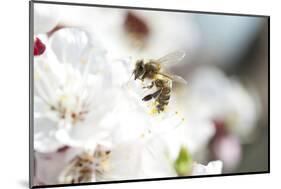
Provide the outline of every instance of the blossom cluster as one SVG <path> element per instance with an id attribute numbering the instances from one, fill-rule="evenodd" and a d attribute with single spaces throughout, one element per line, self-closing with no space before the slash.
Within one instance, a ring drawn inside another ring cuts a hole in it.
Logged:
<path id="1" fill-rule="evenodd" d="M 151 113 L 150 105 L 141 99 L 150 90 L 143 90 L 142 83 L 131 79 L 136 58 L 148 58 L 152 56 L 159 57 L 172 50 L 182 48 L 190 52 L 197 48 L 195 44 L 198 37 L 191 28 L 192 24 L 178 17 L 150 15 L 149 19 L 140 12 L 127 11 L 122 13 L 115 11 L 101 13 L 97 10 L 91 12 L 91 26 L 88 20 L 75 23 L 69 24 L 65 18 L 68 14 L 61 15 L 50 7 L 35 6 L 34 25 L 34 126 L 34 185 L 62 184 L 122 180 L 221 174 L 224 165 L 227 170 L 235 167 L 241 155 L 240 142 L 246 141 L 255 124 L 257 112 L 255 96 L 244 88 L 235 78 L 229 78 L 219 69 L 212 67 L 201 68 L 190 77 L 187 85 L 173 87 L 170 102 L 167 110 L 158 114 Z M 182 25 L 186 27 L 179 27 L 177 36 L 173 37 L 173 28 L 165 27 L 166 22 L 172 23 L 176 26 Z M 244 108 L 248 108 L 246 116 Z M 100 21 L 102 14 L 104 22 Z"/>

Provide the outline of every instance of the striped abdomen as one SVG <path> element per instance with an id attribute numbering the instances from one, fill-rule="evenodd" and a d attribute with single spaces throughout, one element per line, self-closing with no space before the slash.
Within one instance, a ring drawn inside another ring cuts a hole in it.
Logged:
<path id="1" fill-rule="evenodd" d="M 156 109 L 157 107 L 158 112 L 160 112 L 164 111 L 166 105 L 167 106 L 169 103 L 171 92 L 171 82 L 173 81 L 166 79 L 158 79 L 155 81 L 156 87 L 157 87 L 161 89 L 161 92 L 156 100 L 157 104 Z"/>

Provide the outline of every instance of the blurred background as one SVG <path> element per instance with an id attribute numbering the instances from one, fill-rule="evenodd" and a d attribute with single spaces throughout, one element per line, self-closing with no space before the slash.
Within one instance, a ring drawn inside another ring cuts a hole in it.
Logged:
<path id="1" fill-rule="evenodd" d="M 268 91 L 268 38 L 269 34 L 268 27 L 268 18 L 264 17 L 207 14 L 203 13 L 162 12 L 156 11 L 70 6 L 60 5 L 42 5 L 49 10 L 46 15 L 50 17 L 49 11 L 52 10 L 52 20 L 56 23 L 56 27 L 49 31 L 48 35 L 64 27 L 81 27 L 97 37 L 108 51 L 108 59 L 113 60 L 130 57 L 134 59 L 141 58 L 158 58 L 172 51 L 181 50 L 185 51 L 186 55 L 182 63 L 170 68 L 170 71 L 185 78 L 188 83 L 187 89 L 183 89 L 175 84 L 175 89 L 180 94 L 182 110 L 191 109 L 200 114 L 207 114 L 214 124 L 216 130 L 215 134 L 206 147 L 195 159 L 205 162 L 215 159 L 221 159 L 224 163 L 224 173 L 250 172 L 268 171 L 268 141 Z M 40 16 L 35 16 L 35 26 L 40 24 L 40 20 L 44 19 L 44 13 Z"/>

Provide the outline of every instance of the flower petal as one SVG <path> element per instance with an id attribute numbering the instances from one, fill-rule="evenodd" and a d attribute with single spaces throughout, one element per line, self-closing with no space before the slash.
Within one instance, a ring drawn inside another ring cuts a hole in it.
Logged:
<path id="1" fill-rule="evenodd" d="M 223 165 L 224 164 L 220 161 L 212 161 L 207 164 L 207 166 L 197 163 L 194 163 L 193 168 L 192 175 L 208 175 L 217 174 L 221 174 Z"/>
<path id="2" fill-rule="evenodd" d="M 153 139 L 140 139 L 136 140 L 117 144 L 111 152 L 111 155 L 109 159 L 109 163 L 106 171 L 100 176 L 99 180 L 115 180 L 140 179 L 151 178 L 172 177 L 177 175 L 172 165 L 166 156 L 164 147 L 159 140 Z"/>
<path id="3" fill-rule="evenodd" d="M 46 153 L 49 152 L 53 152 L 63 146 L 63 144 L 56 140 L 55 135 L 55 134 L 57 127 L 56 123 L 47 118 L 41 117 L 39 118 L 35 118 L 34 121 L 34 149 L 37 151 Z"/>
<path id="4" fill-rule="evenodd" d="M 58 177 L 60 173 L 63 169 L 72 159 L 73 158 L 83 150 L 76 148 L 72 148 L 66 147 L 68 148 L 62 151 L 58 151 L 50 153 L 43 153 L 35 152 L 35 162 L 36 160 L 35 167 L 35 176 L 36 180 L 48 185 L 53 184 L 58 184 Z"/>
<path id="5" fill-rule="evenodd" d="M 90 68 L 93 74 L 103 70 L 106 64 L 105 57 L 105 51 L 98 42 L 94 38 L 89 36 L 85 31 L 75 28 L 63 28 L 53 34 L 50 39 L 50 46 L 57 56 L 59 61 L 63 63 L 68 63 L 72 64 L 76 68 L 78 68 L 83 74 L 86 63 L 91 63 Z"/>

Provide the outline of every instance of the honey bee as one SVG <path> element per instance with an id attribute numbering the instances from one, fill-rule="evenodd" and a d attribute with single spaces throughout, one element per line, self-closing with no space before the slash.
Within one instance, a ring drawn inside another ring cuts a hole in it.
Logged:
<path id="1" fill-rule="evenodd" d="M 162 112 L 169 103 L 169 100 L 171 95 L 172 85 L 174 81 L 186 84 L 186 81 L 182 77 L 175 75 L 169 74 L 164 71 L 164 68 L 169 65 L 176 64 L 184 58 L 185 54 L 183 51 L 176 51 L 163 56 L 162 58 L 149 60 L 146 62 L 142 59 L 136 61 L 135 67 L 133 71 L 134 79 L 143 81 L 148 78 L 152 82 L 147 86 L 142 87 L 144 88 L 151 89 L 155 86 L 157 90 L 154 92 L 142 98 L 143 101 L 147 101 L 155 99 L 156 109 L 158 113 Z"/>

